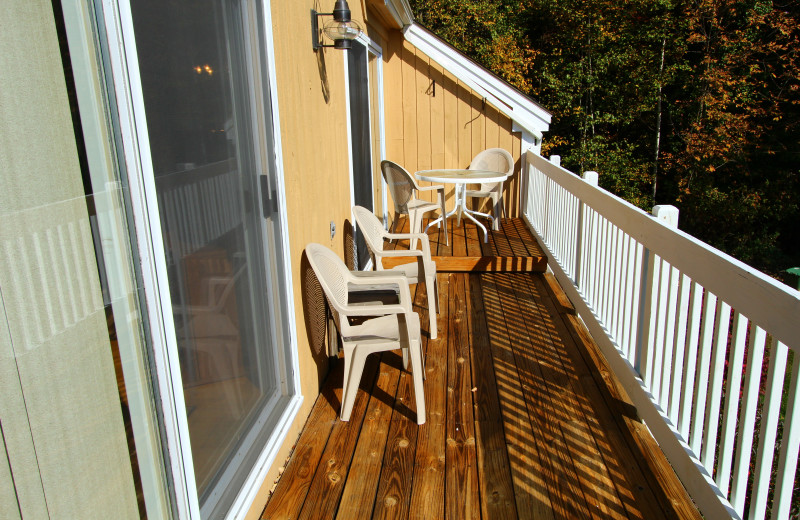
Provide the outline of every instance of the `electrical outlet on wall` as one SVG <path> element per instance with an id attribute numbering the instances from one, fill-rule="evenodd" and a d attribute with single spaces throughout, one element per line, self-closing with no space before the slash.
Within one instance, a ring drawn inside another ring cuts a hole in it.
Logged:
<path id="1" fill-rule="evenodd" d="M 336 231 L 336 226 L 334 221 L 331 221 L 330 224 L 330 235 L 331 239 L 333 239 L 335 235 Z"/>

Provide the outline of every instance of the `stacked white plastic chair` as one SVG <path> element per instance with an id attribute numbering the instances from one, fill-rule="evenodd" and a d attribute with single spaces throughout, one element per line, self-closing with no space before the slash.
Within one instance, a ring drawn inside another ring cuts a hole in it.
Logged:
<path id="1" fill-rule="evenodd" d="M 409 357 L 411 362 L 417 413 L 417 424 L 424 424 L 426 415 L 423 384 L 424 370 L 419 315 L 413 311 L 408 281 L 403 275 L 389 271 L 377 272 L 351 272 L 337 255 L 326 247 L 312 242 L 306 246 L 307 257 L 321 285 L 331 309 L 338 315 L 334 320 L 341 338 L 344 354 L 344 377 L 340 417 L 344 422 L 349 420 L 355 400 L 367 356 L 372 353 L 400 348 L 403 352 L 404 368 L 408 368 Z M 350 303 L 349 291 L 384 291 L 391 286 L 398 294 L 398 302 L 383 303 L 380 298 L 364 303 Z M 355 321 L 351 322 L 351 318 L 366 318 Z"/>
<path id="2" fill-rule="evenodd" d="M 436 339 L 438 330 L 437 321 L 437 316 L 439 309 L 438 284 L 436 274 L 436 266 L 431 257 L 429 238 L 425 233 L 390 233 L 386 231 L 378 218 L 369 210 L 361 206 L 353 206 L 353 212 L 358 228 L 364 239 L 375 261 L 375 268 L 379 271 L 385 270 L 381 259 L 388 257 L 416 257 L 416 261 L 395 266 L 386 272 L 401 273 L 409 282 L 415 284 L 421 281 L 425 283 L 428 303 L 429 325 L 430 339 Z M 422 249 L 404 250 L 384 250 L 385 241 L 400 240 L 400 239 L 419 240 Z"/>

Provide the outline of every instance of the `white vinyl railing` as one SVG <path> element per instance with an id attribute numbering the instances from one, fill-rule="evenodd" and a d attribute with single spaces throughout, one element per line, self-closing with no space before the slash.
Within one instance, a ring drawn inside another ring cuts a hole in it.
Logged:
<path id="1" fill-rule="evenodd" d="M 550 265 L 646 423 L 705 518 L 787 519 L 798 513 L 795 487 L 800 431 L 798 375 L 800 371 L 800 293 L 780 283 L 677 229 L 677 208 L 656 206 L 652 216 L 597 187 L 597 173 L 587 172 L 583 179 L 529 150 L 526 155 L 525 217 L 552 259 Z"/>

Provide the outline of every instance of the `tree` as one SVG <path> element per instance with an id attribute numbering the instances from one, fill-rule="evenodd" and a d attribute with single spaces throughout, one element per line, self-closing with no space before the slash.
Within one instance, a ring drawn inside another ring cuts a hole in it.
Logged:
<path id="1" fill-rule="evenodd" d="M 555 115 L 542 152 L 561 155 L 563 164 L 573 171 L 598 170 L 602 186 L 646 210 L 656 203 L 674 204 L 682 210 L 681 227 L 699 238 L 771 274 L 800 262 L 800 234 L 797 230 L 800 160 L 800 18 L 796 1 L 782 5 L 760 0 L 632 0 L 618 3 L 608 0 L 501 0 L 497 2 L 460 0 L 412 1 L 418 19 L 467 54 L 534 97 Z"/>

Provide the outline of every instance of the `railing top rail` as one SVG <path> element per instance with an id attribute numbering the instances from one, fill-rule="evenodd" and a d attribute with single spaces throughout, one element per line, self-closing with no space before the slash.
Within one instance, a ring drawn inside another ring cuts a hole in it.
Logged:
<path id="1" fill-rule="evenodd" d="M 527 151 L 527 162 L 648 249 L 715 294 L 766 331 L 795 351 L 800 351 L 800 293 L 738 260 L 679 230 L 665 226 L 655 218 L 629 203 L 602 189 L 591 185 L 573 173 L 553 163 L 534 152 Z"/>

